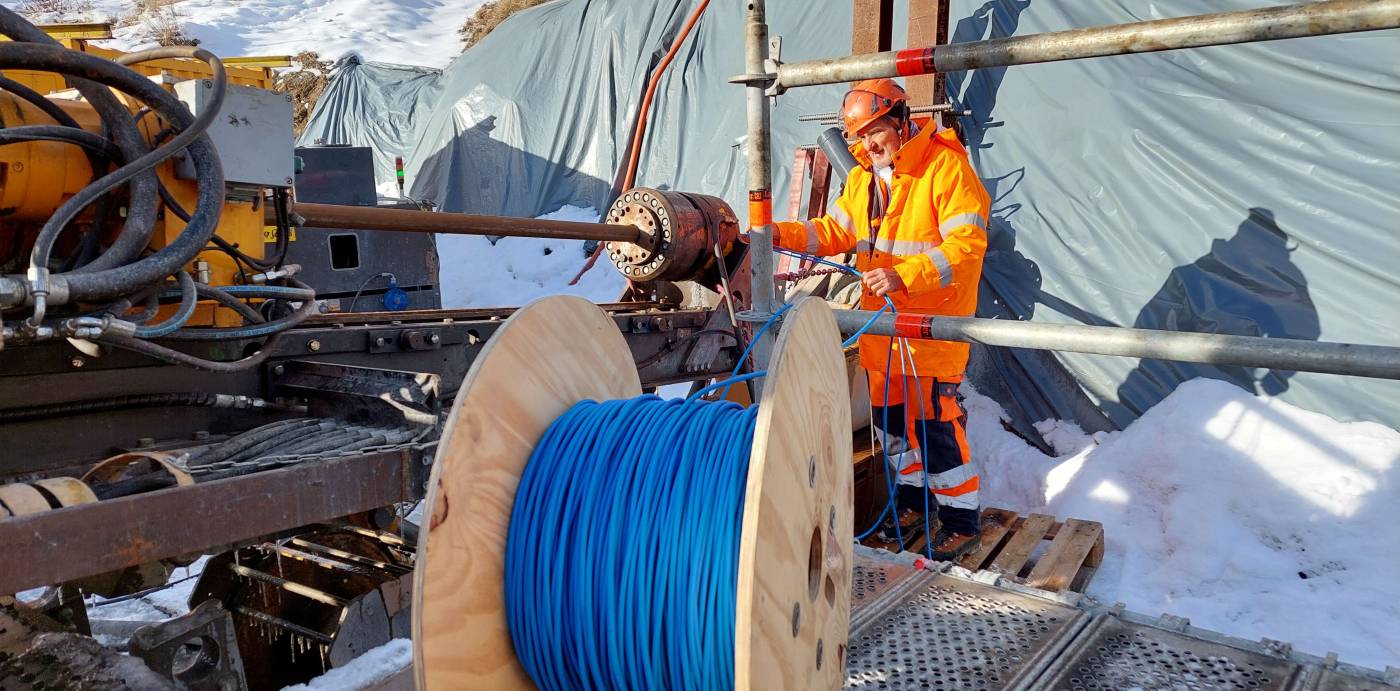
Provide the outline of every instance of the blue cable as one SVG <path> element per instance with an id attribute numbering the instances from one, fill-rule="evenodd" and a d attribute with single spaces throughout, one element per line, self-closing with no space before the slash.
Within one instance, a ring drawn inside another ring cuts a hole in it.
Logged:
<path id="1" fill-rule="evenodd" d="M 785 305 L 768 318 L 768 319 L 759 329 L 742 352 L 737 361 L 730 375 L 738 375 L 754 346 L 772 325 L 787 311 L 792 308 L 795 303 L 790 303 Z"/>
<path id="2" fill-rule="evenodd" d="M 861 542 L 876 531 L 886 516 L 893 514 L 897 543 L 903 545 L 902 529 L 899 520 L 896 498 L 896 485 L 891 472 L 887 471 L 886 476 L 887 483 L 888 501 L 871 527 L 855 537 L 856 542 Z M 775 247 L 776 252 L 837 269 L 860 278 L 860 272 L 851 267 L 808 254 Z M 890 296 L 884 295 L 886 305 L 879 310 L 858 330 L 842 344 L 843 348 L 854 345 L 886 310 L 897 315 L 897 311 Z M 885 369 L 885 383 L 882 428 L 888 430 L 888 405 L 894 343 L 891 338 Z M 931 543 L 927 496 L 927 463 L 926 458 L 926 430 L 920 452 L 924 470 L 925 495 L 924 499 L 926 543 Z M 887 441 L 888 433 L 882 431 L 881 446 L 886 468 L 891 468 Z M 922 399 L 920 394 L 920 418 L 924 417 Z M 900 339 L 904 343 L 907 350 L 907 339 Z M 931 546 L 927 545 L 929 554 L 931 559 Z M 904 364 L 902 349 L 901 370 Z"/>
<path id="3" fill-rule="evenodd" d="M 620 401 L 581 401 L 554 422 L 539 441 L 519 481 L 507 536 L 505 574 L 506 613 L 512 641 L 523 668 L 540 689 L 644 688 L 649 689 L 732 689 L 738 556 L 749 459 L 758 409 L 721 401 L 663 399 L 649 395 Z"/>

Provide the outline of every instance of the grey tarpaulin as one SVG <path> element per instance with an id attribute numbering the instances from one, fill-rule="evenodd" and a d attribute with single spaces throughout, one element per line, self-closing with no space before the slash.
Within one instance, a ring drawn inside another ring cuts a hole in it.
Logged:
<path id="1" fill-rule="evenodd" d="M 319 100 L 306 128 L 298 141 L 299 146 L 324 145 L 370 146 L 374 151 L 376 185 L 382 195 L 397 195 L 394 157 L 408 156 L 417 140 L 420 119 L 432 110 L 442 92 L 440 70 L 411 66 L 366 62 L 357 54 L 351 53 L 338 60 L 332 69 L 332 82 Z"/>
<path id="2" fill-rule="evenodd" d="M 1391 31 L 975 71 L 949 75 L 950 94 L 975 114 L 963 122 L 975 163 L 995 201 L 982 302 L 984 316 L 1400 345 L 1400 278 L 1400 32 Z M 453 211 L 530 216 L 568 204 L 598 207 L 608 202 L 649 68 L 659 60 L 693 7 L 694 0 L 560 0 L 517 14 L 443 72 L 432 111 L 411 117 L 411 192 Z M 1345 419 L 1372 419 L 1400 428 L 1400 383 L 1358 378 L 1211 368 L 1108 357 L 978 348 L 972 376 L 1023 420 L 1068 416 L 1096 429 L 1110 424 L 1085 402 L 1096 404 L 1113 424 L 1124 425 L 1188 377 L 1213 376 Z M 743 90 L 724 81 L 742 70 L 742 3 L 715 0 L 662 81 L 647 132 L 638 184 L 720 194 L 744 215 Z M 1065 3 L 1046 0 L 952 1 L 952 41 L 965 41 L 1273 4 L 1242 0 Z M 769 1 L 770 32 L 783 37 L 782 59 L 801 60 L 849 53 L 850 0 Z M 823 126 L 796 121 L 797 114 L 835 110 L 842 86 L 789 91 L 774 110 L 775 200 L 784 215 L 793 148 L 814 141 Z M 396 81 L 363 65 L 342 70 L 328 92 L 343 104 L 357 90 L 370 90 L 344 137 L 351 141 L 398 148 L 405 139 L 378 133 L 384 118 L 367 111 L 398 112 L 405 107 L 382 96 Z M 344 125 L 324 106 L 312 122 L 316 133 Z"/>

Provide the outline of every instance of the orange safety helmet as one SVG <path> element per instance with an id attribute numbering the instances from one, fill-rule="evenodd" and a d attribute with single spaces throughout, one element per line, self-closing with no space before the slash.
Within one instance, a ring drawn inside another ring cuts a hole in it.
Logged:
<path id="1" fill-rule="evenodd" d="M 856 84 L 844 97 L 841 112 L 847 138 L 854 139 L 862 128 L 895 110 L 896 106 L 905 106 L 907 102 L 907 95 L 904 89 L 892 79 L 887 78 L 866 79 Z"/>

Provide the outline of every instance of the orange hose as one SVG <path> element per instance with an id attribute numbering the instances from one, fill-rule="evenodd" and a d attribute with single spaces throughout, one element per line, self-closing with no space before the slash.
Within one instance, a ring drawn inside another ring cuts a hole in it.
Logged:
<path id="1" fill-rule="evenodd" d="M 709 4 L 709 0 L 702 0 L 687 20 L 666 54 L 653 72 L 638 111 L 638 117 L 634 127 L 627 170 L 620 190 L 624 192 L 633 187 L 640 156 L 641 146 L 646 125 L 649 108 L 661 77 L 680 48 L 703 12 Z M 583 267 L 568 285 L 576 285 L 579 281 L 595 264 L 602 252 L 604 246 L 600 243 Z"/>
<path id="2" fill-rule="evenodd" d="M 709 4 L 709 0 L 702 0 L 690 16 L 667 53 L 652 74 L 638 112 L 638 118 L 634 129 L 628 166 L 622 187 L 623 192 L 629 189 L 634 185 L 637 167 L 639 162 L 641 146 L 646 126 L 649 107 L 662 76 L 703 12 Z"/>

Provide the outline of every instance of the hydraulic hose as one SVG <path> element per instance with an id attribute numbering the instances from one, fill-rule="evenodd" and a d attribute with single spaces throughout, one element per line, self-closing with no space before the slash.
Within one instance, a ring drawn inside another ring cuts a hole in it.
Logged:
<path id="1" fill-rule="evenodd" d="M 59 417 L 152 407 L 218 407 L 222 401 L 236 398 L 235 396 L 198 392 L 143 394 L 99 399 L 95 399 L 0 410 L 0 424 L 4 424 Z"/>
<path id="2" fill-rule="evenodd" d="M 54 46 L 0 44 L 0 66 L 44 70 L 57 70 L 65 74 L 74 74 L 121 89 L 152 106 L 163 116 L 185 130 L 168 144 L 162 154 L 145 157 L 143 163 L 157 160 L 179 150 L 179 142 L 193 138 L 187 149 L 196 169 L 200 183 L 197 205 L 190 224 L 176 240 L 152 255 L 129 265 L 105 269 L 101 268 L 114 262 L 112 249 L 87 266 L 62 276 L 69 301 L 111 298 L 170 277 L 201 250 L 215 230 L 222 208 L 224 191 L 222 171 L 208 137 L 190 128 L 195 120 L 181 102 L 154 83 L 113 62 Z M 47 257 L 59 225 L 52 219 L 41 232 L 42 242 L 36 242 L 36 253 L 31 255 L 31 282 L 36 312 L 31 322 L 42 317 L 46 295 Z M 92 185 L 64 204 L 68 211 L 75 211 L 99 195 L 100 185 Z M 181 48 L 185 51 L 218 61 L 205 51 Z M 138 166 L 129 164 L 125 168 L 129 176 Z"/>
<path id="3" fill-rule="evenodd" d="M 299 418 L 271 423 L 248 431 L 209 447 L 191 457 L 187 465 L 192 468 L 222 461 L 232 455 L 270 439 L 289 434 L 299 434 L 301 430 L 315 423 L 315 421 Z"/>
<path id="4" fill-rule="evenodd" d="M 31 270 L 47 268 L 53 246 L 62 230 L 85 208 L 107 192 L 161 163 L 197 141 L 207 142 L 204 132 L 217 116 L 226 90 L 227 77 L 221 61 L 209 51 L 192 47 L 173 47 L 126 55 L 114 62 L 55 46 L 0 44 L 0 68 L 17 67 L 27 69 L 50 70 L 65 74 L 75 74 L 126 92 L 152 107 L 180 130 L 173 138 L 86 187 L 62 204 L 40 230 L 31 255 Z M 184 105 L 170 94 L 124 66 L 154 59 L 174 57 L 195 58 L 207 62 L 213 71 L 213 90 L 208 107 L 193 119 Z M 90 271 L 105 269 L 116 263 L 105 255 L 86 268 Z M 207 186 L 201 178 L 201 192 Z"/>
<path id="5" fill-rule="evenodd" d="M 136 257 L 148 245 L 155 226 L 159 204 L 156 193 L 157 179 L 154 170 L 145 170 L 135 176 L 129 187 L 128 212 L 120 234 L 102 257 L 110 257 L 113 265 L 123 263 Z M 150 150 L 129 110 L 104 86 L 79 77 L 71 77 L 67 80 L 93 107 L 100 117 L 108 134 L 122 153 L 122 160 L 134 161 Z M 0 32 L 23 46 L 39 46 L 60 47 L 56 40 L 11 10 L 0 6 Z M 15 92 L 23 98 L 24 94 Z"/>
<path id="6" fill-rule="evenodd" d="M 296 283 L 297 288 L 287 288 L 272 286 L 238 286 L 225 289 L 231 295 L 239 294 L 234 289 L 260 288 L 265 295 L 277 294 L 283 299 L 302 300 L 302 305 L 298 310 L 283 318 L 258 324 L 240 327 L 188 329 L 176 331 L 164 337 L 168 340 L 191 341 L 230 340 L 254 338 L 272 334 L 294 327 L 319 312 L 320 305 L 315 299 L 315 291 L 304 284 Z"/>
<path id="7" fill-rule="evenodd" d="M 4 145 L 35 141 L 55 141 L 77 145 L 111 160 L 120 160 L 120 150 L 108 140 L 85 130 L 53 125 L 31 125 L 0 129 L 0 145 Z"/>
<path id="8" fill-rule="evenodd" d="M 250 324 L 264 323 L 266 320 L 259 312 L 229 293 L 222 289 L 202 284 L 197 284 L 196 288 L 199 298 L 213 300 L 237 312 Z"/>
<path id="9" fill-rule="evenodd" d="M 257 366 L 266 360 L 271 353 L 271 349 L 281 334 L 274 334 L 257 353 L 236 361 L 226 362 L 208 360 L 137 338 L 110 334 L 106 334 L 95 339 L 100 342 L 135 352 L 172 364 L 186 366 L 205 371 L 217 373 L 233 373 L 242 372 Z"/>
<path id="10" fill-rule="evenodd" d="M 198 302 L 198 291 L 195 282 L 186 271 L 182 271 L 178 273 L 179 291 L 181 302 L 175 313 L 165 321 L 151 326 L 138 326 L 135 331 L 135 336 L 139 338 L 155 338 L 165 336 L 178 330 L 194 315 Z"/>
<path id="11" fill-rule="evenodd" d="M 71 129 L 81 129 L 79 123 L 55 103 L 24 84 L 0 75 L 0 90 L 7 91 L 24 100 L 42 111 L 60 125 Z"/>

